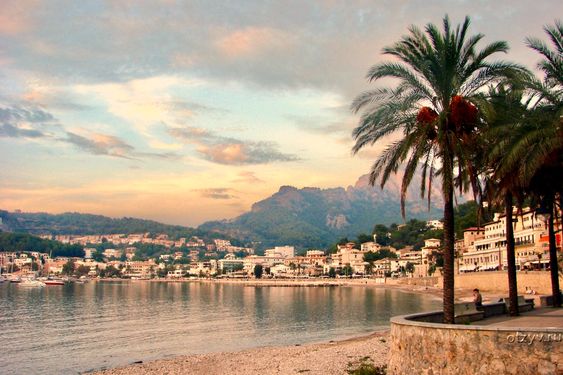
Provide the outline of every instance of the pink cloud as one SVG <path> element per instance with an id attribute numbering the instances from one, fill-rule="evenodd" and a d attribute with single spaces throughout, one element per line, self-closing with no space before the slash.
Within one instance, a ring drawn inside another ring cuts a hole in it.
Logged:
<path id="1" fill-rule="evenodd" d="M 283 31 L 270 28 L 248 27 L 228 34 L 218 39 L 215 43 L 216 48 L 223 54 L 228 57 L 235 58 L 257 55 L 270 50 L 285 48 L 291 44 L 291 36 Z"/>
<path id="2" fill-rule="evenodd" d="M 219 144 L 210 146 L 200 147 L 198 151 L 208 157 L 212 161 L 223 164 L 242 164 L 248 161 L 248 157 L 247 152 L 244 145 L 235 143 L 236 144 Z"/>
<path id="3" fill-rule="evenodd" d="M 37 5 L 37 1 L 28 1 L 24 2 L 20 1 L 0 1 L 0 34 L 5 34 L 12 35 L 21 33 L 30 29 L 32 24 L 29 16 Z"/>

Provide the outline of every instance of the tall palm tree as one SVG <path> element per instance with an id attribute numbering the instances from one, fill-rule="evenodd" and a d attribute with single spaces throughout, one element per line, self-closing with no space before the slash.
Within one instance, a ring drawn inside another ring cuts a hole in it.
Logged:
<path id="1" fill-rule="evenodd" d="M 383 78 L 396 78 L 399 84 L 394 88 L 382 88 L 360 94 L 353 102 L 352 107 L 355 112 L 363 111 L 360 121 L 352 133 L 356 142 L 352 151 L 356 153 L 366 146 L 372 145 L 388 135 L 402 133 L 402 138 L 390 144 L 373 164 L 369 180 L 373 186 L 379 178 L 382 188 L 392 173 L 396 173 L 400 165 L 405 163 L 401 192 L 402 213 L 404 217 L 404 205 L 407 189 L 416 171 L 420 169 L 422 174 L 421 195 L 424 196 L 427 182 L 429 197 L 433 176 L 441 176 L 444 211 L 444 271 L 443 302 L 445 323 L 454 323 L 454 226 L 453 205 L 456 180 L 463 189 L 462 181 L 469 181 L 472 188 L 477 189 L 476 167 L 470 151 L 478 140 L 481 121 L 480 105 L 481 101 L 480 89 L 487 85 L 517 74 L 524 69 L 512 63 L 486 61 L 492 54 L 508 51 L 508 45 L 501 41 L 488 44 L 481 50 L 476 50 L 477 43 L 483 38 L 482 34 L 467 36 L 470 21 L 468 17 L 454 29 L 450 25 L 449 17 L 445 15 L 441 32 L 434 24 L 427 24 L 424 31 L 414 26 L 409 27 L 409 35 L 403 36 L 400 41 L 383 49 L 383 53 L 399 60 L 375 65 L 369 70 L 367 78 L 373 82 Z"/>
<path id="2" fill-rule="evenodd" d="M 524 81 L 518 82 L 505 82 L 489 90 L 488 98 L 492 110 L 488 120 L 488 125 L 485 135 L 485 142 L 481 142 L 483 146 L 482 154 L 484 158 L 482 178 L 486 185 L 485 194 L 489 202 L 504 206 L 505 214 L 505 224 L 509 293 L 509 312 L 512 317 L 518 315 L 517 286 L 515 247 L 515 243 L 513 227 L 513 200 L 517 199 L 519 210 L 521 210 L 524 194 L 524 190 L 518 178 L 518 172 L 519 164 L 510 164 L 508 168 L 505 161 L 510 154 L 511 148 L 518 139 L 515 135 L 526 124 L 528 111 L 528 103 L 523 98 L 523 89 Z"/>
<path id="3" fill-rule="evenodd" d="M 560 207 L 563 202 L 563 25 L 560 21 L 556 21 L 554 26 L 545 26 L 544 29 L 552 45 L 552 48 L 538 38 L 527 38 L 526 42 L 528 46 L 542 55 L 542 60 L 538 63 L 538 67 L 544 74 L 544 81 L 531 81 L 531 89 L 538 99 L 533 111 L 535 121 L 531 123 L 527 131 L 523 135 L 523 140 L 517 156 L 524 156 L 518 161 L 526 167 L 522 170 L 520 178 L 528 184 L 530 190 L 540 197 L 548 211 L 548 230 L 551 277 L 554 306 L 562 306 L 559 284 L 557 254 L 554 229 L 554 217 L 558 211 L 555 209 L 558 195 Z"/>

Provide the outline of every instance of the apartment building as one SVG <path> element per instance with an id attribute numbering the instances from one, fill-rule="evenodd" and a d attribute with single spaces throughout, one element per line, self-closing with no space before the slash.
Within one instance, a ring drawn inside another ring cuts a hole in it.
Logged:
<path id="1" fill-rule="evenodd" d="M 496 270 L 502 270 L 507 268 L 506 229 L 506 215 L 497 213 L 490 223 L 485 224 L 483 228 L 470 228 L 464 232 L 464 238 L 462 248 L 462 253 L 459 260 L 459 272 L 466 272 Z M 549 255 L 548 246 L 544 246 L 541 239 L 547 236 L 547 230 L 546 223 L 538 218 L 533 211 L 526 209 L 519 213 L 514 209 L 513 222 L 513 227 L 515 242 L 515 249 L 516 265 L 518 269 L 534 269 L 541 268 L 549 262 Z"/>

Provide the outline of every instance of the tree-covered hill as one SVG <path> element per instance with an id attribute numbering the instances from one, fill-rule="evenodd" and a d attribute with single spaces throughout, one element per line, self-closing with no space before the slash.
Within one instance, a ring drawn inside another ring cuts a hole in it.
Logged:
<path id="1" fill-rule="evenodd" d="M 8 230 L 16 232 L 24 232 L 36 234 L 74 234 L 78 235 L 95 234 L 117 234 L 144 233 L 148 232 L 155 233 L 166 233 L 173 237 L 193 235 L 197 230 L 187 227 L 163 224 L 155 221 L 127 217 L 121 218 L 112 218 L 100 215 L 85 214 L 79 213 L 68 213 L 58 214 L 15 212 L 0 211 L 0 216 L 4 230 Z"/>
<path id="2" fill-rule="evenodd" d="M 16 252 L 25 251 L 35 251 L 43 253 L 48 253 L 53 257 L 61 256 L 78 257 L 84 257 L 84 252 L 81 245 L 75 245 L 63 244 L 57 241 L 43 239 L 29 234 L 21 233 L 16 233 L 0 232 L 0 251 L 12 251 Z"/>

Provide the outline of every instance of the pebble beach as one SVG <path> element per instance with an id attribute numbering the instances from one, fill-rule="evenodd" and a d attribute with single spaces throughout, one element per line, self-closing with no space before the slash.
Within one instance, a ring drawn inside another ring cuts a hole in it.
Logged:
<path id="1" fill-rule="evenodd" d="M 356 368 L 362 363 L 371 363 L 376 366 L 386 365 L 389 348 L 388 341 L 389 331 L 383 331 L 364 336 L 344 340 L 283 347 L 265 347 L 237 352 L 216 353 L 182 356 L 170 359 L 157 360 L 123 367 L 95 372 L 96 375 L 133 375 L 166 374 L 170 375 L 191 374 L 221 375 L 226 374 L 238 375 L 249 374 L 329 374 L 347 374 L 347 370 Z"/>

